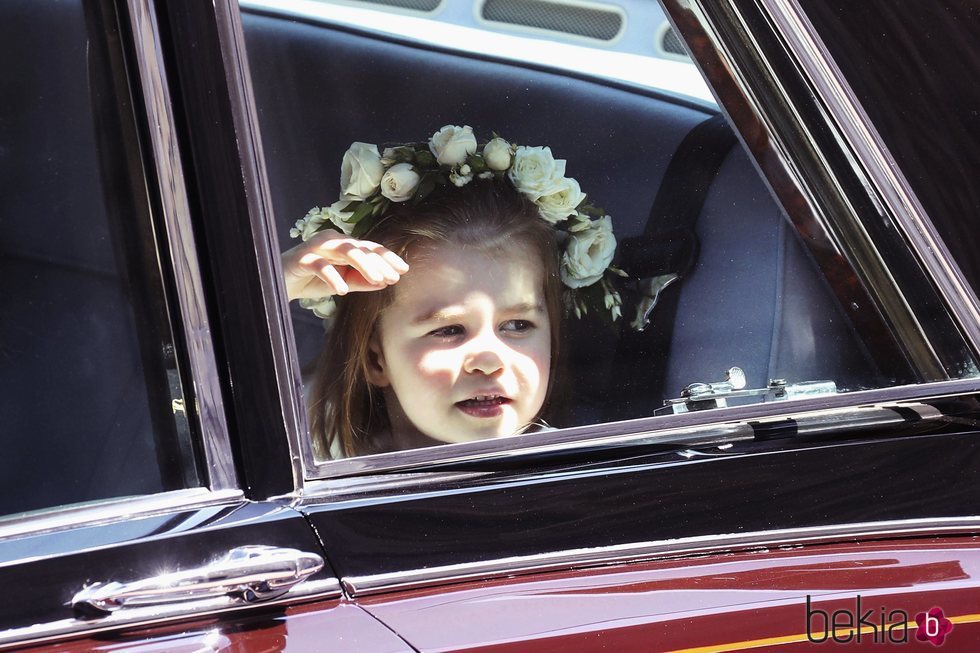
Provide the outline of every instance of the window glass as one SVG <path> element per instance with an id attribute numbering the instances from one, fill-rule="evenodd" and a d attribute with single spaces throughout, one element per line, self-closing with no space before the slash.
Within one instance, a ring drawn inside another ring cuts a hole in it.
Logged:
<path id="1" fill-rule="evenodd" d="M 112 20 L 95 15 L 99 3 L 14 1 L 0 4 L 0 97 L 0 183 L 3 187 L 0 208 L 0 412 L 4 452 L 0 460 L 0 515 L 200 485 L 188 432 L 174 346 L 152 232 L 130 98 L 125 82 L 117 35 L 102 32 Z"/>
<path id="2" fill-rule="evenodd" d="M 396 34 L 392 17 L 373 10 L 325 3 L 290 4 L 243 2 L 243 19 L 286 278 L 293 305 L 292 317 L 304 376 L 313 442 L 320 459 L 384 452 L 702 409 L 833 394 L 916 382 L 922 375 L 893 356 L 897 346 L 862 339 L 839 299 L 861 279 L 826 275 L 778 204 L 712 102 L 673 83 L 629 80 L 607 58 L 617 46 L 591 44 L 590 67 L 570 65 L 572 51 L 549 60 L 552 46 L 586 49 L 584 43 L 489 24 L 463 26 L 446 17 L 444 28 Z M 650 34 L 662 33 L 663 16 L 655 4 L 640 3 L 625 10 L 624 25 L 648 25 Z M 692 65 L 645 52 L 643 70 L 685 66 L 690 79 L 705 88 Z M 325 289 L 345 294 L 321 303 Z M 969 375 L 976 371 L 973 361 L 962 361 Z M 869 320 L 882 319 L 868 306 Z"/>
<path id="3" fill-rule="evenodd" d="M 980 7 L 977 3 L 940 0 L 933 2 L 887 2 L 878 0 L 856 3 L 839 0 L 804 0 L 800 2 L 849 83 L 975 291 L 980 290 L 980 239 L 980 188 L 976 183 L 980 162 L 980 95 L 975 84 L 966 83 L 980 67 L 980 51 L 975 47 L 980 37 Z"/>

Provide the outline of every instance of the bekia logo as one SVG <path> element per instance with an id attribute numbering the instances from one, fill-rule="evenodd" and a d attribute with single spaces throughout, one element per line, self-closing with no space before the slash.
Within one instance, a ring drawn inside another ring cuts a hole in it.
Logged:
<path id="1" fill-rule="evenodd" d="M 936 646 L 942 645 L 946 637 L 953 629 L 953 625 L 951 621 L 946 618 L 941 608 L 935 607 L 926 612 L 919 613 L 914 617 L 917 625 L 916 639 L 920 641 L 927 641 Z"/>
<path id="2" fill-rule="evenodd" d="M 913 627 L 907 612 L 899 609 L 888 610 L 884 607 L 863 609 L 862 596 L 856 595 L 853 609 L 843 608 L 830 612 L 813 607 L 810 595 L 806 596 L 807 627 L 806 634 L 808 641 L 819 644 L 829 642 L 841 644 L 865 642 L 888 644 L 908 643 L 909 639 L 909 630 L 914 628 L 916 640 L 941 646 L 954 627 L 940 607 L 934 607 L 927 611 L 915 614 Z"/>

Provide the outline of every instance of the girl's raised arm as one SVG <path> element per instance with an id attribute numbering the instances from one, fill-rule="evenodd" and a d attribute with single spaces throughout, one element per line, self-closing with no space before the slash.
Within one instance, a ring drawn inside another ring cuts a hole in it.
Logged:
<path id="1" fill-rule="evenodd" d="M 282 263 L 288 298 L 292 300 L 306 298 L 315 299 L 352 292 L 379 290 L 397 282 L 410 267 L 398 255 L 379 244 L 364 240 L 358 240 L 332 230 L 326 230 L 315 234 L 307 241 L 301 243 L 282 254 Z"/>

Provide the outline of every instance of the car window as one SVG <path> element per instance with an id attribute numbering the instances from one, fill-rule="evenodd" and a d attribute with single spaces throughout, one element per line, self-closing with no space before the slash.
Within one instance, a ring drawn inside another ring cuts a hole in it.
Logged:
<path id="1" fill-rule="evenodd" d="M 324 257 L 313 250 L 328 241 L 313 233 L 330 224 L 357 240 L 366 230 L 353 223 L 382 224 L 390 205 L 409 200 L 444 153 L 442 185 L 473 189 L 482 184 L 496 135 L 519 146 L 547 146 L 564 167 L 556 176 L 576 180 L 575 207 L 590 216 L 576 232 L 576 218 L 556 218 L 561 272 L 593 294 L 566 299 L 560 330 L 551 332 L 551 360 L 524 340 L 503 349 L 514 361 L 468 350 L 483 326 L 463 297 L 479 295 L 497 307 L 523 288 L 507 275 L 541 257 L 532 247 L 481 258 L 477 250 L 455 243 L 466 254 L 455 259 L 443 249 L 415 250 L 403 282 L 396 262 L 386 271 L 399 280 L 365 312 L 344 309 L 371 279 L 353 273 L 350 296 L 323 303 L 309 295 L 292 312 L 299 360 L 303 368 L 311 432 L 318 461 L 524 433 L 531 437 L 556 430 L 735 406 L 809 398 L 977 375 L 976 362 L 954 328 L 945 335 L 962 346 L 936 367 L 921 366 L 904 341 L 872 287 L 870 302 L 851 299 L 869 286 L 870 273 L 838 252 L 829 268 L 818 224 L 801 224 L 787 215 L 715 104 L 672 85 L 640 84 L 624 78 L 616 68 L 574 70 L 534 55 L 564 38 L 481 24 L 485 38 L 473 34 L 465 47 L 453 41 L 456 25 L 421 33 L 395 33 L 402 19 L 325 3 L 243 3 L 243 20 L 281 249 L 307 242 L 283 256 L 288 288 L 303 258 L 320 270 L 303 278 L 331 284 L 325 265 L 357 270 L 328 245 Z M 540 317 L 500 315 L 494 343 L 506 342 L 514 329 L 533 329 Z M 547 379 L 543 413 L 520 407 L 521 400 L 538 389 L 529 378 Z M 436 269 L 451 270 L 470 284 L 457 292 Z M 611 269 L 602 257 L 612 239 L 601 233 L 610 224 L 617 246 Z M 650 55 L 633 69 L 683 64 Z M 455 164 L 450 150 L 472 138 L 477 143 Z M 498 36 L 513 39 L 509 55 L 480 44 L 498 42 Z M 516 186 L 524 179 L 512 171 L 519 149 L 501 167 Z M 432 279 L 426 292 L 408 281 L 414 271 Z M 650 21 L 641 8 L 630 6 L 625 20 Z M 512 425 L 481 431 L 484 422 L 509 418 Z M 510 369 L 514 384 L 495 383 L 497 371 Z M 392 316 L 415 311 L 423 328 Z M 547 282 L 539 297 L 528 291 L 537 306 L 547 301 Z M 422 310 L 433 302 L 459 311 Z M 379 179 L 358 188 L 375 168 Z M 595 46 L 594 64 L 607 51 Z M 605 318 L 623 313 L 613 326 Z"/>
<path id="2" fill-rule="evenodd" d="M 206 480 L 199 471 L 187 415 L 191 410 L 181 374 L 181 353 L 170 326 L 170 302 L 165 294 L 151 213 L 130 96 L 118 61 L 111 58 L 100 29 L 81 2 L 57 3 L 12 2 L 0 7 L 0 52 L 6 65 L 0 79 L 0 177 L 3 188 L 0 214 L 0 411 L 5 452 L 0 463 L 0 516 L 104 500 L 201 486 Z"/>

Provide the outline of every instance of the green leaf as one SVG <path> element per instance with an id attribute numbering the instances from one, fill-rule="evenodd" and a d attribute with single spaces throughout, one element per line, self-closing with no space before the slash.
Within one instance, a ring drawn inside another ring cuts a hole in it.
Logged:
<path id="1" fill-rule="evenodd" d="M 372 216 L 367 216 L 357 222 L 352 230 L 351 235 L 354 238 L 361 238 L 376 224 L 377 219 Z"/>
<path id="2" fill-rule="evenodd" d="M 478 174 L 487 171 L 488 167 L 485 162 L 482 156 L 473 154 L 468 157 L 467 162 L 470 166 L 473 174 Z"/>
<path id="3" fill-rule="evenodd" d="M 584 204 L 586 205 L 581 205 L 576 209 L 579 211 L 586 214 L 598 217 L 603 217 L 607 214 L 603 209 L 595 207 L 590 204 Z"/>
<path id="4" fill-rule="evenodd" d="M 415 152 L 415 164 L 422 168 L 430 169 L 436 167 L 437 163 L 436 159 L 429 150 Z"/>
<path id="5" fill-rule="evenodd" d="M 382 215 L 391 203 L 387 198 L 381 197 L 375 204 L 371 212 L 371 216 L 376 217 Z"/>
<path id="6" fill-rule="evenodd" d="M 374 206 L 371 202 L 366 201 L 361 203 L 353 213 L 351 217 L 343 220 L 348 223 L 356 224 L 372 213 Z"/>
<path id="7" fill-rule="evenodd" d="M 358 199 L 347 203 L 341 210 L 341 212 L 352 212 L 357 209 L 357 207 L 362 203 Z"/>
<path id="8" fill-rule="evenodd" d="M 423 200 L 434 190 L 436 183 L 435 177 L 437 176 L 437 173 L 431 172 L 426 172 L 421 178 L 411 200 L 413 205 L 417 204 Z"/>

